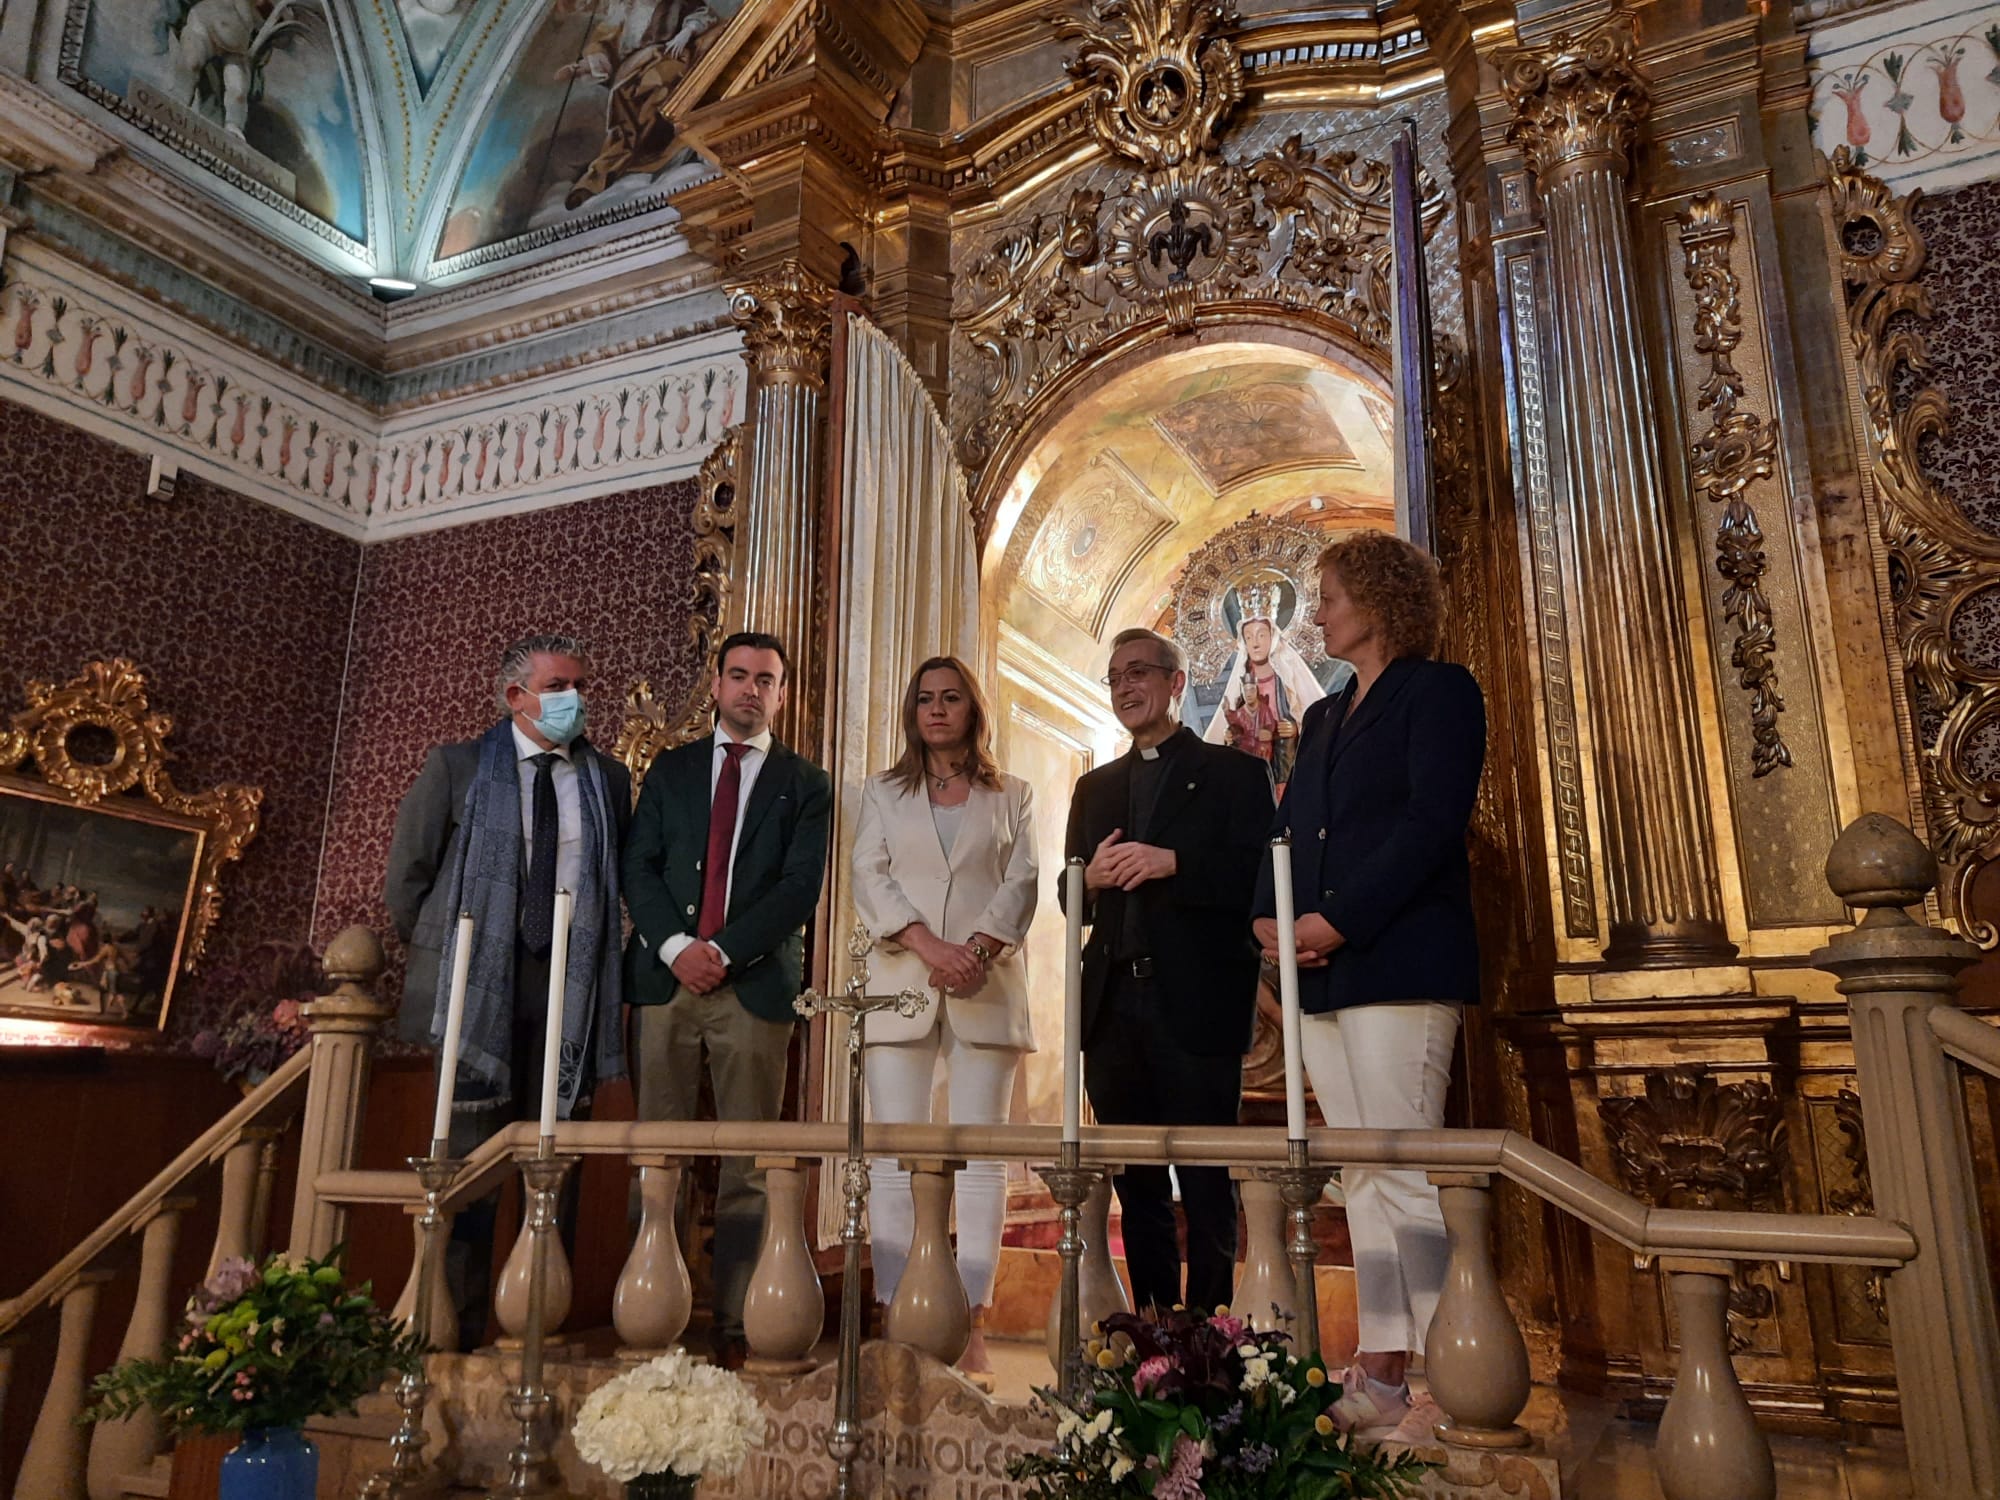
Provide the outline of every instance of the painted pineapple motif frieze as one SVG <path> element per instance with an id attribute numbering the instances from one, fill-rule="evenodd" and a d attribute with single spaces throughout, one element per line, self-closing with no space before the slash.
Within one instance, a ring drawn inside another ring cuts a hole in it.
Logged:
<path id="1" fill-rule="evenodd" d="M 1227 154 L 1220 137 L 1245 94 L 1243 66 L 1229 35 L 1238 21 L 1233 0 L 1098 0 L 1087 14 L 1058 20 L 1059 32 L 1080 42 L 1068 70 L 1090 86 L 1090 126 L 1109 163 L 1073 177 L 1058 196 L 982 241 L 962 269 L 954 323 L 954 384 L 950 415 L 961 462 L 977 477 L 1030 406 L 1091 360 L 1147 333 L 1172 332 L 1274 306 L 1317 316 L 1338 337 L 1386 354 L 1391 316 L 1390 175 L 1382 161 L 1307 142 L 1308 118 L 1284 138 Z M 1422 223 L 1428 237 L 1445 221 L 1447 202 L 1442 187 L 1426 172 L 1420 178 Z"/>

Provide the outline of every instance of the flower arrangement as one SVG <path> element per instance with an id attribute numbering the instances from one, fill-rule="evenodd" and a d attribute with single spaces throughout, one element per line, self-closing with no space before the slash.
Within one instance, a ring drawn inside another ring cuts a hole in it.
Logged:
<path id="1" fill-rule="evenodd" d="M 219 1027 L 200 1029 L 190 1043 L 195 1054 L 211 1061 L 225 1079 L 241 1079 L 250 1086 L 258 1084 L 310 1041 L 310 1031 L 301 1006 L 316 997 L 321 983 L 318 961 L 310 948 L 301 944 L 271 944 L 265 957 L 268 973 L 266 993 L 279 997 L 242 1004 L 232 1009 Z"/>
<path id="2" fill-rule="evenodd" d="M 424 1353 L 424 1341 L 375 1306 L 367 1283 L 349 1289 L 337 1263 L 277 1255 L 260 1266 L 242 1258 L 227 1259 L 190 1299 L 179 1338 L 163 1358 L 129 1358 L 98 1378 L 92 1389 L 98 1400 L 83 1421 L 117 1420 L 148 1406 L 176 1433 L 299 1427 L 310 1416 L 350 1412 L 358 1398 L 379 1387 L 390 1375 L 410 1368 Z"/>
<path id="3" fill-rule="evenodd" d="M 1106 1320 L 1087 1348 L 1087 1387 L 1074 1407 L 1046 1389 L 1040 1392 L 1070 1450 L 1067 1462 L 1049 1454 L 1026 1454 L 1010 1462 L 1008 1474 L 1041 1500 L 1293 1500 L 1390 1500 L 1411 1490 L 1428 1467 L 1408 1454 L 1390 1457 L 1356 1446 L 1327 1413 L 1342 1391 L 1318 1359 L 1294 1358 L 1283 1333 L 1256 1332 L 1221 1308 L 1212 1316 L 1178 1309 L 1155 1320 L 1123 1313 Z"/>
<path id="4" fill-rule="evenodd" d="M 703 1476 L 733 1473 L 746 1459 L 752 1438 L 763 1431 L 766 1417 L 741 1378 L 717 1366 L 698 1364 L 678 1347 L 607 1382 L 584 1399 L 571 1430 L 578 1455 L 622 1483 L 670 1474 L 691 1482 Z"/>

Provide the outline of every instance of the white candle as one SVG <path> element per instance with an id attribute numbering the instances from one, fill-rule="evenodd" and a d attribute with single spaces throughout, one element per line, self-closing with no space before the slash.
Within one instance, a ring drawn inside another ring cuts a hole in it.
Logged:
<path id="1" fill-rule="evenodd" d="M 446 1156 L 455 1085 L 474 931 L 473 916 L 464 911 L 456 923 L 446 1023 L 439 1060 L 440 1075 L 432 1135 L 433 1156 Z"/>
<path id="2" fill-rule="evenodd" d="M 1084 861 L 1073 857 L 1066 866 L 1066 927 L 1063 1083 L 1063 1141 L 1067 1143 L 1080 1141 L 1082 1081 L 1081 1041 L 1083 985 L 1082 981 L 1083 919 L 1085 900 Z"/>
<path id="3" fill-rule="evenodd" d="M 1302 1020 L 1299 997 L 1294 905 L 1289 838 L 1273 839 L 1272 846 L 1275 911 L 1278 930 L 1279 976 L 1286 1097 L 1287 1134 L 1290 1140 L 1303 1140 L 1306 1134 L 1305 1091 L 1302 1052 Z"/>
<path id="4" fill-rule="evenodd" d="M 557 890 L 554 901 L 547 1023 L 544 1052 L 541 1098 L 540 1134 L 545 1139 L 552 1137 L 556 1127 L 559 1066 L 562 1046 L 566 967 L 573 899 L 567 888 Z"/>

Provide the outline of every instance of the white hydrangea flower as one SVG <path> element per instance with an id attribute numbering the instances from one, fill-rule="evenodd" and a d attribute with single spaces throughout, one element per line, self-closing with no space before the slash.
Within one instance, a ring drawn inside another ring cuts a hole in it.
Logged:
<path id="1" fill-rule="evenodd" d="M 753 1439 L 763 1431 L 764 1415 L 748 1388 L 732 1372 L 694 1363 L 683 1350 L 675 1349 L 606 1383 L 583 1401 L 572 1430 L 579 1455 L 621 1483 L 652 1473 L 673 1472 L 691 1476 L 733 1473 L 746 1459 Z"/>
<path id="2" fill-rule="evenodd" d="M 1109 1478 L 1115 1483 L 1121 1481 L 1136 1468 L 1136 1462 L 1128 1456 L 1121 1454 L 1112 1461 L 1109 1472 Z"/>

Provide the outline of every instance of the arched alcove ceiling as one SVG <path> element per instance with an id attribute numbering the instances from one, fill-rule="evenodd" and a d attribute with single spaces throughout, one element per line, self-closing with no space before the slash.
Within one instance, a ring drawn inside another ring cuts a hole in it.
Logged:
<path id="1" fill-rule="evenodd" d="M 1123 625 L 1153 622 L 1169 603 L 1182 564 L 1212 536 L 1252 514 L 1283 515 L 1326 529 L 1394 524 L 1390 402 L 1379 374 L 1327 355 L 1272 342 L 1217 342 L 1161 356 L 1129 369 L 1071 405 L 1041 435 L 998 506 L 983 563 L 983 595 L 992 614 L 1086 676 L 1100 667 L 1104 640 Z"/>

